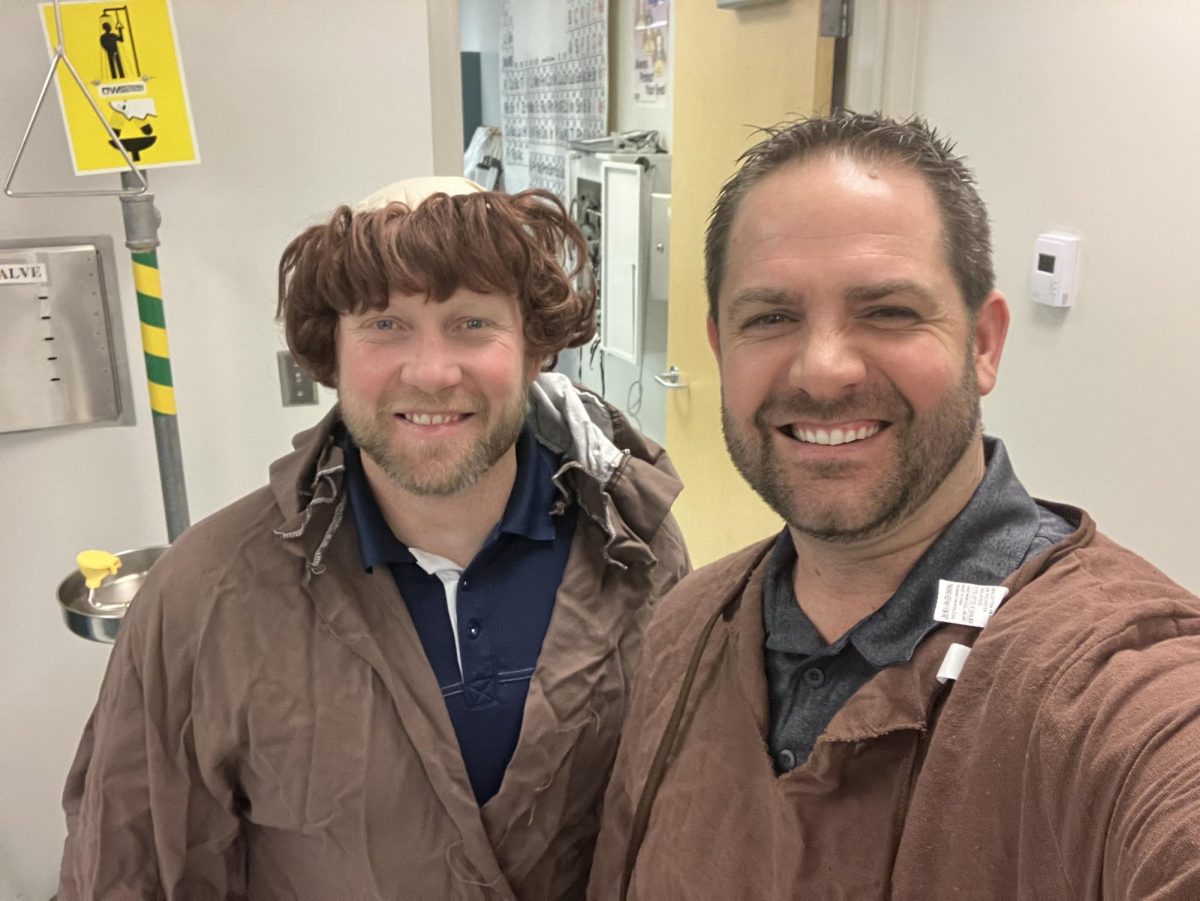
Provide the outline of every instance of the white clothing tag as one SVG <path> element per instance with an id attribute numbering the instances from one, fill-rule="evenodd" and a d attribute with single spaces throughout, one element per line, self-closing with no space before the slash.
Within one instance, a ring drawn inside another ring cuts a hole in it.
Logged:
<path id="1" fill-rule="evenodd" d="M 937 676 L 938 681 L 943 684 L 950 680 L 957 679 L 971 651 L 970 647 L 957 643 L 952 643 L 949 647 L 940 667 Z"/>
<path id="2" fill-rule="evenodd" d="M 454 639 L 456 654 L 460 675 L 462 674 L 462 662 L 460 641 L 458 629 L 457 592 L 463 569 L 449 559 L 410 546 L 409 550 L 418 566 L 428 574 L 437 576 L 443 584 L 447 609 Z"/>
<path id="3" fill-rule="evenodd" d="M 990 586 L 944 580 L 939 580 L 937 602 L 933 618 L 938 622 L 952 623 L 982 628 L 986 625 L 991 616 L 1006 596 L 1009 590 L 1003 586 Z"/>

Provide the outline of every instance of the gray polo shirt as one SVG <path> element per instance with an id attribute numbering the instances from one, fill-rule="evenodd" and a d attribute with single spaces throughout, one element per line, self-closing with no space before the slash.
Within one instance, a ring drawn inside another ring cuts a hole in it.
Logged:
<path id="1" fill-rule="evenodd" d="M 1002 441 L 985 436 L 986 474 L 970 501 L 914 565 L 894 595 L 880 609 L 865 618 L 835 642 L 827 645 L 796 601 L 791 577 L 798 553 L 786 527 L 778 537 L 766 563 L 763 604 L 766 666 L 770 706 L 769 747 L 779 774 L 807 761 L 813 744 L 846 700 L 883 668 L 910 660 L 918 644 L 939 625 L 933 618 L 939 579 L 989 585 L 998 584 L 1027 560 L 1074 532 L 1072 524 L 1033 501 L 1016 478 Z"/>

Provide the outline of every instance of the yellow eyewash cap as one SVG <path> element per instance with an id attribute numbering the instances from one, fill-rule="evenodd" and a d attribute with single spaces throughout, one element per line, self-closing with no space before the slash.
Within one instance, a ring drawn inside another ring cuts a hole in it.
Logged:
<path id="1" fill-rule="evenodd" d="M 85 580 L 85 584 L 89 590 L 98 589 L 105 578 L 118 572 L 122 564 L 119 558 L 115 555 L 106 551 L 93 549 L 80 552 L 77 556 L 76 563 Z"/>

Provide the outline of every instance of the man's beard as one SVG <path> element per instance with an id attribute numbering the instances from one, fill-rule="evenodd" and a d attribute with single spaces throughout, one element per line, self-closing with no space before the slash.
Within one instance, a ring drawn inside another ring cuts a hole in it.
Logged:
<path id="1" fill-rule="evenodd" d="M 397 425 L 392 411 L 406 406 L 386 400 L 377 410 L 366 412 L 342 401 L 342 418 L 356 444 L 398 487 L 415 495 L 444 497 L 460 493 L 472 487 L 515 445 L 524 424 L 529 390 L 527 383 L 511 401 L 502 407 L 487 406 L 473 410 L 473 419 L 482 426 L 482 431 L 465 449 L 437 439 L 422 443 L 415 440 L 401 442 L 396 439 Z M 437 397 L 426 397 L 413 408 L 454 408 L 453 404 L 439 404 Z"/>
<path id="2" fill-rule="evenodd" d="M 726 443 L 735 466 L 751 486 L 795 531 L 823 541 L 849 543 L 883 534 L 924 505 L 966 453 L 980 429 L 980 398 L 975 371 L 968 353 L 961 378 L 932 411 L 917 419 L 908 401 L 892 386 L 829 403 L 814 401 L 801 391 L 789 397 L 771 396 L 757 409 L 750 429 L 732 419 L 722 399 L 722 422 Z M 815 497 L 806 497 L 806 484 L 827 492 L 865 464 L 841 462 L 795 464 L 788 470 L 776 457 L 774 441 L 792 440 L 775 435 L 776 429 L 767 423 L 784 421 L 849 421 L 865 417 L 889 419 L 897 445 L 894 455 L 878 474 L 867 497 L 847 497 L 845 502 L 821 502 Z"/>

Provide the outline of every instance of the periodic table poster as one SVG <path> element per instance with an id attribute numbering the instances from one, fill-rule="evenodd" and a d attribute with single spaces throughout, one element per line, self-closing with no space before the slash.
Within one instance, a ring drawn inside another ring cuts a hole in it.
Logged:
<path id="1" fill-rule="evenodd" d="M 505 0 L 501 41 L 501 96 L 506 190 L 515 192 L 528 187 L 542 187 L 564 197 L 566 193 L 566 154 L 568 141 L 605 136 L 608 132 L 608 0 Z"/>

